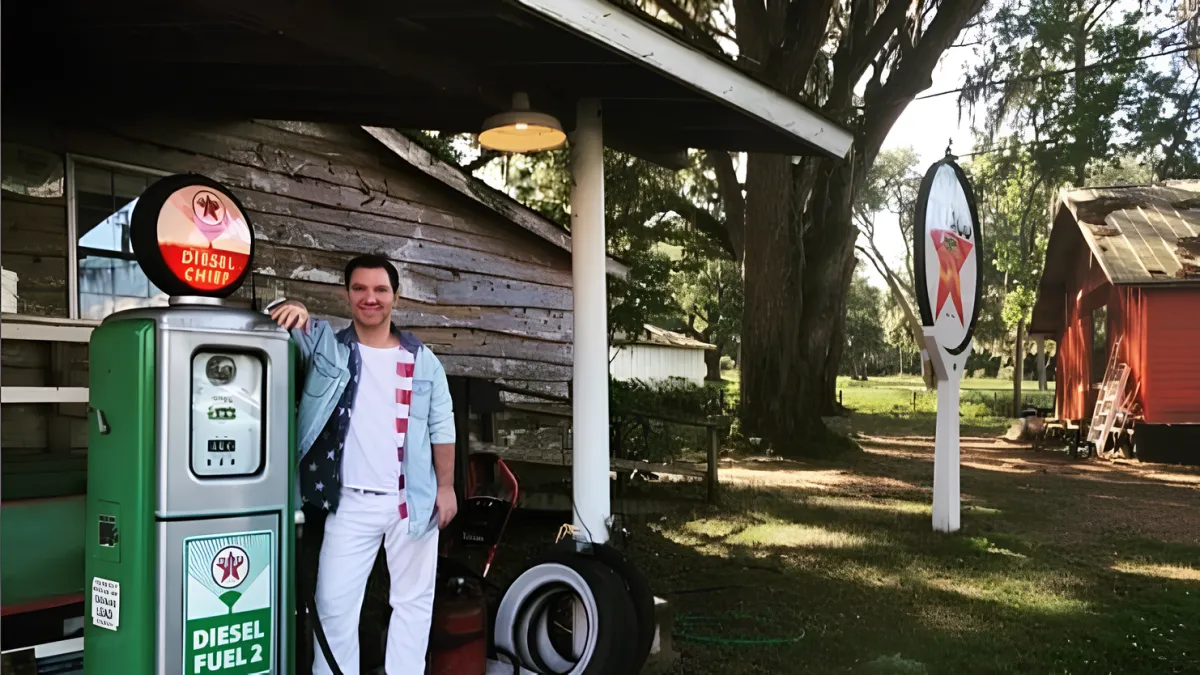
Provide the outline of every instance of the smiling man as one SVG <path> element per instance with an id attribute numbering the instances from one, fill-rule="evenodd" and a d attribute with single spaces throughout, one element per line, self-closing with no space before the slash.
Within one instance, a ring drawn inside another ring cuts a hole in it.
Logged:
<path id="1" fill-rule="evenodd" d="M 344 273 L 353 324 L 336 334 L 326 322 L 309 318 L 305 305 L 293 300 L 280 300 L 266 308 L 279 325 L 290 330 L 301 351 L 304 385 L 297 422 L 301 498 L 306 515 L 306 532 L 325 518 L 315 592 L 317 613 L 330 650 L 340 670 L 347 675 L 360 673 L 359 618 L 367 581 L 382 540 L 390 576 L 390 616 L 384 669 L 390 675 L 424 672 L 434 593 L 439 531 L 455 517 L 457 505 L 453 482 L 455 432 L 452 405 L 445 373 L 437 357 L 411 334 L 390 323 L 399 281 L 395 267 L 382 256 L 366 255 L 350 260 Z M 324 675 L 332 672 L 319 646 L 315 651 L 313 674 Z"/>

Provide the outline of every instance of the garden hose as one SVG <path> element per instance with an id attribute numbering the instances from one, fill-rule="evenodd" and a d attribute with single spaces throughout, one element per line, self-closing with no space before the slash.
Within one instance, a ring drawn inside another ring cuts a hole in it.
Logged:
<path id="1" fill-rule="evenodd" d="M 770 638 L 766 637 L 739 638 L 692 634 L 691 628 L 696 624 L 720 622 L 724 619 L 750 619 L 761 624 L 760 618 L 741 613 L 730 613 L 722 615 L 707 615 L 677 614 L 676 619 L 678 626 L 673 632 L 673 637 L 681 643 L 691 644 L 740 646 L 774 646 L 798 643 L 805 637 L 806 633 L 802 628 L 799 636 Z"/>

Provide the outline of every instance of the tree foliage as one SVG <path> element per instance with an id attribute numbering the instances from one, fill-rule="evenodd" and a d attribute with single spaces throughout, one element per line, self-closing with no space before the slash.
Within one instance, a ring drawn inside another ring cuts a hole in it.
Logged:
<path id="1" fill-rule="evenodd" d="M 864 379 L 886 361 L 889 350 L 884 328 L 884 294 L 869 282 L 861 270 L 855 273 L 847 295 L 845 324 L 843 370 L 860 379 Z"/>
<path id="2" fill-rule="evenodd" d="M 985 111 L 980 126 L 989 140 L 1005 134 L 1025 143 L 1032 162 L 1048 180 L 1065 169 L 1065 179 L 1077 186 L 1084 186 L 1109 165 L 1132 156 L 1149 165 L 1156 179 L 1195 174 L 1197 167 L 1196 123 L 1200 120 L 1200 70 L 1187 57 L 1186 24 L 1178 21 L 1166 2 L 1117 2 L 1113 0 L 1064 0 L 1057 2 L 1002 0 L 986 18 L 988 37 L 976 51 L 979 65 L 969 74 L 960 102 L 970 109 L 979 106 Z"/>
<path id="3" fill-rule="evenodd" d="M 702 290 L 719 290 L 732 284 L 726 273 L 716 285 L 703 273 L 714 259 L 727 255 L 721 243 L 713 239 L 710 233 L 722 231 L 719 219 L 707 208 L 703 193 L 707 180 L 697 171 L 674 172 L 612 149 L 604 150 L 606 236 L 608 253 L 630 268 L 627 279 L 608 278 L 609 334 L 640 335 L 648 322 L 676 328 L 698 325 L 698 337 L 708 340 L 709 322 L 704 319 L 711 311 L 716 317 L 722 304 L 708 308 Z M 570 221 L 570 158 L 567 149 L 511 159 L 507 171 L 506 184 L 517 199 L 568 229 Z M 732 308 L 724 322 L 718 317 L 711 323 L 729 333 L 741 314 Z M 673 291 L 686 291 L 690 285 L 702 287 L 678 297 Z"/>
<path id="4" fill-rule="evenodd" d="M 984 0 L 630 0 L 656 18 L 671 23 L 692 40 L 714 52 L 733 58 L 738 66 L 788 95 L 799 97 L 854 132 L 854 147 L 846 158 L 805 157 L 794 161 L 778 155 L 752 153 L 746 157 L 744 185 L 729 153 L 709 153 L 706 160 L 717 178 L 728 239 L 744 271 L 742 407 L 746 431 L 765 437 L 783 452 L 804 452 L 803 440 L 825 434 L 821 415 L 835 411 L 835 379 L 844 346 L 847 295 L 852 279 L 857 235 L 852 206 L 886 136 L 909 102 L 928 85 L 938 60 L 982 5 Z"/>

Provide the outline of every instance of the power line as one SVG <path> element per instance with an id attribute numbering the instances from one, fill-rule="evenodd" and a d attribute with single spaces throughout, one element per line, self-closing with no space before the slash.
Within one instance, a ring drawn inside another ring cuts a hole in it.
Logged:
<path id="1" fill-rule="evenodd" d="M 1175 54 L 1200 48 L 1200 44 L 1192 44 L 1179 46 L 1173 49 L 1157 53 L 1107 61 L 1100 61 L 1082 66 L 1043 73 L 1035 76 L 1010 78 L 983 83 L 980 88 L 987 88 L 1015 82 L 1031 82 L 1051 77 L 1091 70 L 1106 66 L 1133 62 Z M 918 96 L 913 100 L 922 100 L 966 91 L 970 87 L 964 87 Z"/>

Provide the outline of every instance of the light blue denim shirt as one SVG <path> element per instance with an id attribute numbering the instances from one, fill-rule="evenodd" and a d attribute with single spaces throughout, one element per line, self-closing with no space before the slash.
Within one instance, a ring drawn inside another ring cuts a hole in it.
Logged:
<path id="1" fill-rule="evenodd" d="M 437 525 L 434 516 L 437 487 L 432 444 L 454 444 L 456 435 L 453 407 L 445 371 L 436 356 L 413 335 L 392 326 L 403 347 L 415 355 L 413 391 L 408 430 L 405 438 L 404 473 L 410 521 L 410 534 L 421 535 Z M 290 334 L 300 350 L 303 387 L 297 414 L 297 462 L 303 467 L 305 457 L 318 441 L 339 404 L 350 380 L 359 374 L 350 372 L 352 363 L 357 366 L 361 361 L 351 358 L 351 353 L 357 346 L 357 336 L 352 326 L 336 333 L 327 321 L 312 319 L 307 330 L 293 329 Z M 334 440 L 339 448 L 344 441 L 344 431 Z"/>

